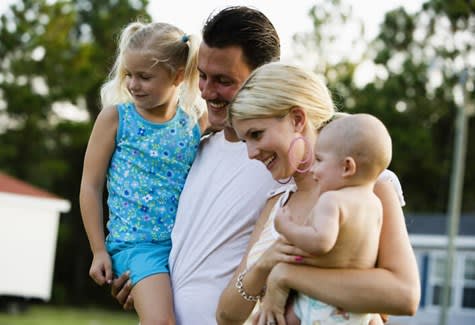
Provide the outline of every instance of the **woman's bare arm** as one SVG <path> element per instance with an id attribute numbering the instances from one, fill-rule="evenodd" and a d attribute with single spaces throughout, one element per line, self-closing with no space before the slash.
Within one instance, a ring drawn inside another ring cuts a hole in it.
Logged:
<path id="1" fill-rule="evenodd" d="M 220 297 L 216 314 L 216 317 L 219 324 L 242 324 L 250 315 L 255 305 L 255 302 L 247 301 L 238 291 L 236 287 L 236 281 L 239 275 L 246 269 L 248 256 L 250 249 L 258 240 L 261 234 L 264 229 L 270 213 L 278 198 L 279 197 L 275 197 L 268 200 L 257 222 L 252 235 L 246 252 L 239 266 L 234 275 Z M 272 268 L 277 264 L 282 262 L 295 263 L 299 260 L 297 257 L 306 253 L 290 244 L 284 238 L 279 238 L 266 250 L 253 266 L 248 269 L 242 279 L 243 290 L 248 294 L 254 296 L 260 295 L 266 283 L 267 277 Z"/>
<path id="2" fill-rule="evenodd" d="M 383 204 L 383 221 L 378 258 L 377 268 L 360 270 L 352 269 L 322 269 L 304 265 L 296 265 L 280 263 L 274 267 L 268 278 L 268 283 L 276 281 L 277 285 L 287 290 L 291 288 L 319 300 L 352 312 L 365 312 L 384 313 L 398 315 L 414 315 L 417 309 L 420 297 L 420 284 L 416 260 L 411 246 L 405 224 L 404 217 L 398 198 L 392 184 L 388 182 L 378 182 L 375 191 Z"/>
<path id="3" fill-rule="evenodd" d="M 238 275 L 246 269 L 247 259 L 249 251 L 258 239 L 263 229 L 274 204 L 275 204 L 275 198 L 267 201 L 257 221 L 250 239 L 246 252 L 233 276 L 221 295 L 216 312 L 216 317 L 218 324 L 242 324 L 250 315 L 255 305 L 255 302 L 248 301 L 241 297 L 235 286 Z M 268 274 L 259 274 L 259 270 L 250 270 L 243 281 L 243 287 L 246 292 L 252 295 L 258 295 L 265 285 Z"/>

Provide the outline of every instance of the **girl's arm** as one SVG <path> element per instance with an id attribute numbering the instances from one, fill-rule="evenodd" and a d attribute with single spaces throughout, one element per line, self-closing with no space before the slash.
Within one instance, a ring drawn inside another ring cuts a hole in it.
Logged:
<path id="1" fill-rule="evenodd" d="M 114 106 L 102 110 L 98 116 L 94 125 L 85 154 L 83 170 L 80 191 L 80 206 L 83 222 L 93 254 L 104 255 L 105 251 L 103 221 L 103 192 L 106 174 L 109 162 L 115 146 L 115 139 L 118 121 L 118 113 Z M 105 278 L 98 273 L 95 277 L 91 274 L 95 280 L 103 278 L 102 281 L 112 280 L 112 274 L 107 274 Z"/>
<path id="2" fill-rule="evenodd" d="M 378 257 L 377 268 L 360 270 L 352 269 L 322 269 L 304 265 L 296 265 L 280 263 L 274 267 L 268 279 L 269 283 L 273 282 L 285 290 L 293 289 L 319 300 L 352 312 L 365 312 L 384 313 L 398 315 L 414 315 L 418 307 L 420 296 L 420 284 L 416 260 L 409 239 L 402 210 L 392 184 L 388 182 L 378 182 L 375 188 L 375 192 L 382 202 L 384 215 Z"/>
<path id="3" fill-rule="evenodd" d="M 250 269 L 243 273 L 246 269 L 248 255 L 250 250 L 260 237 L 270 213 L 278 197 L 275 197 L 268 200 L 256 224 L 252 234 L 245 254 L 240 264 L 231 280 L 221 295 L 216 312 L 216 317 L 218 324 L 242 324 L 250 315 L 257 301 L 248 301 L 239 293 L 236 284 L 239 276 L 242 288 L 246 294 L 253 296 L 261 295 L 267 279 L 267 277 L 273 266 L 280 262 L 295 262 L 295 257 L 303 252 L 282 239 L 278 239 L 271 247 L 266 250 L 255 264 Z"/>

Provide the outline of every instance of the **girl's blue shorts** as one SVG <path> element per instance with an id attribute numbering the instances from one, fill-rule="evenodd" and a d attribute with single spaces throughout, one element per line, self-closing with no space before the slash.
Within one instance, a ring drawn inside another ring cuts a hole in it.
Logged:
<path id="1" fill-rule="evenodd" d="M 106 248 L 110 255 L 112 260 L 112 265 L 115 276 L 119 276 L 128 271 L 130 271 L 130 278 L 133 285 L 144 278 L 155 274 L 164 273 L 169 273 L 168 259 L 171 248 L 171 240 L 165 240 L 154 243 L 136 243 L 118 242 L 106 241 Z"/>

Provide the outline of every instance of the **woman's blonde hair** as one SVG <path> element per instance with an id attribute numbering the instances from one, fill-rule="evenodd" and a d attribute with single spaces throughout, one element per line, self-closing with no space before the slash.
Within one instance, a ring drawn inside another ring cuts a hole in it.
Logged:
<path id="1" fill-rule="evenodd" d="M 283 117 L 287 115 L 293 107 L 299 107 L 305 110 L 308 117 L 309 122 L 315 130 L 318 130 L 322 124 L 331 119 L 335 113 L 335 109 L 330 92 L 322 80 L 312 73 L 309 73 L 299 67 L 281 63 L 275 62 L 266 64 L 254 70 L 240 89 L 230 104 L 228 111 L 228 121 L 232 124 L 232 119 L 253 119 L 258 118 Z"/>
<path id="2" fill-rule="evenodd" d="M 200 37 L 196 35 L 188 35 L 175 26 L 165 23 L 152 23 L 132 22 L 123 29 L 119 39 L 119 43 L 115 62 L 109 75 L 107 80 L 101 88 L 101 101 L 102 107 L 110 106 L 125 102 L 131 101 L 131 97 L 126 87 L 125 81 L 126 75 L 126 70 L 124 64 L 124 53 L 128 50 L 139 50 L 148 54 L 152 54 L 154 58 L 154 64 L 160 64 L 168 70 L 172 76 L 182 67 L 184 70 L 184 81 L 180 91 L 180 104 L 187 113 L 195 120 L 202 115 L 204 108 L 199 95 L 198 82 L 198 52 L 200 41 Z"/>

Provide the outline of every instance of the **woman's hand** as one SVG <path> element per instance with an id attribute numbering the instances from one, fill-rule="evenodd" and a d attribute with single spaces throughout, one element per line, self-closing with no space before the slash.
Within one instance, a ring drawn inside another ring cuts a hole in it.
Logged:
<path id="1" fill-rule="evenodd" d="M 298 248 L 289 243 L 285 238 L 281 236 L 263 253 L 256 263 L 256 267 L 267 272 L 271 272 L 272 268 L 279 263 L 283 262 L 286 263 L 294 263 L 298 264 L 301 263 L 304 257 L 310 257 L 310 255 Z"/>
<path id="2" fill-rule="evenodd" d="M 282 325 L 286 325 L 285 317 L 287 302 L 289 296 L 290 288 L 285 285 L 284 276 L 280 269 L 283 264 L 281 263 L 275 266 L 270 273 L 267 279 L 267 286 L 265 295 L 261 303 L 259 316 L 256 324 L 260 325 L 275 322 L 274 324 Z"/>

